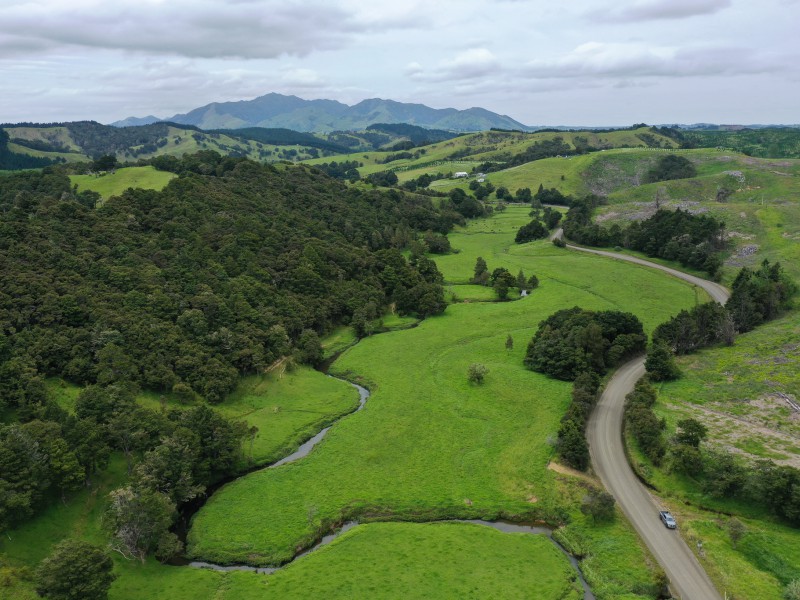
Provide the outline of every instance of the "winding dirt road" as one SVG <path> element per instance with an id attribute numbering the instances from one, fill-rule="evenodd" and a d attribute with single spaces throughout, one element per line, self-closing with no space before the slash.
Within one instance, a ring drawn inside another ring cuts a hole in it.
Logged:
<path id="1" fill-rule="evenodd" d="M 672 593 L 683 600 L 717 600 L 721 598 L 697 559 L 677 531 L 666 529 L 657 515 L 661 507 L 633 473 L 626 456 L 622 436 L 622 431 L 625 397 L 645 373 L 644 357 L 638 357 L 620 367 L 609 382 L 589 420 L 587 434 L 593 468 L 666 573 Z M 728 290 L 720 285 L 673 269 L 631 256 L 567 245 L 572 249 L 626 261 L 661 270 L 702 288 L 717 302 L 724 303 L 729 296 Z"/>

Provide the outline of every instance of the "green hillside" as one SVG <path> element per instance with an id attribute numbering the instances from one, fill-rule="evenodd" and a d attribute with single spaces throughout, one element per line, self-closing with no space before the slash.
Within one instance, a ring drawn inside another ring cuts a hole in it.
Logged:
<path id="1" fill-rule="evenodd" d="M 157 170 L 151 166 L 131 167 L 118 169 L 113 172 L 88 175 L 71 175 L 70 180 L 80 191 L 89 190 L 99 193 L 104 200 L 112 196 L 119 195 L 129 188 L 135 188 L 161 190 L 174 178 L 175 174 Z"/>
<path id="2" fill-rule="evenodd" d="M 310 164 L 355 160 L 364 165 L 358 168 L 362 176 L 386 170 L 394 171 L 401 182 L 426 174 L 451 174 L 458 171 L 471 171 L 484 163 L 496 163 L 495 169 L 512 160 L 536 143 L 551 142 L 560 139 L 567 147 L 566 153 L 577 154 L 615 148 L 677 148 L 677 142 L 646 127 L 636 129 L 611 131 L 600 133 L 588 131 L 546 132 L 527 133 L 506 131 L 488 131 L 470 134 L 409 150 L 410 157 L 404 157 L 396 151 L 368 152 L 335 155 L 306 161 Z M 536 169 L 533 165 L 542 161 L 534 161 L 529 168 Z"/>

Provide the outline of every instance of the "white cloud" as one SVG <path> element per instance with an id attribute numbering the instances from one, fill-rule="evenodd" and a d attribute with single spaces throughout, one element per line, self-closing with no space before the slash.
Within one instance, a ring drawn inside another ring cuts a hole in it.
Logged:
<path id="1" fill-rule="evenodd" d="M 566 54 L 556 58 L 532 60 L 523 71 L 527 76 L 537 78 L 572 78 L 591 77 L 614 78 L 651 77 L 685 77 L 723 75 L 736 75 L 778 72 L 788 68 L 788 58 L 780 56 L 769 57 L 745 48 L 717 47 L 671 47 L 648 45 L 641 43 L 608 43 L 590 42 L 581 45 Z"/>
<path id="2" fill-rule="evenodd" d="M 646 21 L 684 19 L 696 16 L 713 14 L 731 6 L 731 0 L 643 0 L 632 4 L 592 11 L 590 15 L 593 19 L 609 22 L 641 22 Z"/>
<path id="3" fill-rule="evenodd" d="M 442 60 L 433 69 L 425 70 L 419 63 L 415 62 L 408 64 L 405 69 L 405 73 L 413 79 L 424 81 L 458 81 L 484 77 L 493 73 L 499 68 L 499 61 L 490 50 L 483 48 L 470 48 L 459 53 L 452 58 Z"/>
<path id="4" fill-rule="evenodd" d="M 0 23 L 0 57 L 66 46 L 112 49 L 205 58 L 273 58 L 286 55 L 305 56 L 316 50 L 329 50 L 346 46 L 354 34 L 366 28 L 369 24 L 358 22 L 354 15 L 331 3 L 317 0 L 303 2 L 296 0 L 266 1 L 244 0 L 231 3 L 218 0 L 174 0 L 143 7 L 139 1 L 128 0 L 84 2 L 81 11 L 71 2 L 41 1 L 12 5 L 4 9 Z"/>

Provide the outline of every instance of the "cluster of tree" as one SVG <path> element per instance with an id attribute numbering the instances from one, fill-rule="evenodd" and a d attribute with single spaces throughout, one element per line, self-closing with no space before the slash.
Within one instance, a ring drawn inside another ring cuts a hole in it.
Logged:
<path id="1" fill-rule="evenodd" d="M 554 188 L 546 189 L 541 183 L 533 199 L 540 205 L 551 204 L 563 206 L 570 206 L 572 202 L 572 198 L 561 193 L 558 189 Z"/>
<path id="2" fill-rule="evenodd" d="M 633 222 L 622 233 L 622 245 L 628 248 L 641 251 L 648 255 L 677 261 L 682 265 L 704 270 L 714 277 L 723 263 L 718 252 L 725 247 L 725 223 L 710 216 L 702 215 L 694 215 L 689 212 L 679 209 L 675 211 L 659 210 L 650 218 L 639 222 Z"/>
<path id="3" fill-rule="evenodd" d="M 563 216 L 561 212 L 546 205 L 543 209 L 534 209 L 534 213 L 541 216 L 541 218 L 547 228 L 551 230 L 558 226 Z"/>
<path id="4" fill-rule="evenodd" d="M 733 343 L 736 331 L 735 323 L 729 311 L 715 301 L 698 305 L 689 310 L 683 310 L 666 322 L 659 325 L 653 333 L 653 341 L 655 346 L 664 345 L 674 354 L 683 355 L 723 341 L 729 345 Z M 656 380 L 667 379 L 656 376 Z"/>
<path id="5" fill-rule="evenodd" d="M 422 239 L 428 252 L 435 254 L 448 254 L 451 250 L 451 245 L 449 240 L 446 235 L 444 235 L 429 230 L 424 233 Z"/>
<path id="6" fill-rule="evenodd" d="M 692 162 L 683 156 L 676 154 L 666 154 L 657 161 L 655 165 L 648 170 L 643 179 L 644 183 L 651 183 L 670 180 L 690 178 L 694 177 L 698 174 L 696 168 Z"/>
<path id="7" fill-rule="evenodd" d="M 402 151 L 400 152 L 396 152 L 388 155 L 384 158 L 376 162 L 380 164 L 387 164 L 393 162 L 397 160 L 412 159 L 414 155 L 410 152 L 406 151 Z"/>
<path id="8" fill-rule="evenodd" d="M 68 538 L 55 545 L 50 555 L 41 562 L 35 573 L 36 589 L 38 594 L 51 600 L 107 600 L 109 589 L 115 578 L 113 571 L 113 562 L 107 550 L 93 545 L 85 541 Z"/>
<path id="9" fill-rule="evenodd" d="M 441 179 L 445 176 L 441 173 L 431 174 L 424 173 L 418 177 L 407 181 L 402 184 L 403 188 L 413 192 L 422 189 L 426 189 L 434 180 Z"/>
<path id="10" fill-rule="evenodd" d="M 764 260 L 758 269 L 754 271 L 748 268 L 742 268 L 733 283 L 731 296 L 726 305 L 739 332 L 749 331 L 761 323 L 773 319 L 789 308 L 793 297 L 797 291 L 797 287 L 785 273 L 781 267 L 780 263 L 770 264 L 768 260 Z"/>
<path id="11" fill-rule="evenodd" d="M 531 211 L 532 221 L 519 229 L 515 237 L 515 243 L 524 243 L 539 239 L 545 238 L 549 235 L 549 231 L 557 226 L 563 216 L 561 212 L 555 210 L 548 206 L 543 208 L 535 208 Z"/>
<path id="12" fill-rule="evenodd" d="M 232 424 L 204 404 L 187 410 L 173 410 L 162 416 L 137 406 L 109 412 L 107 407 L 101 405 L 98 412 L 102 420 L 111 419 L 109 426 L 117 443 L 123 450 L 138 445 L 141 457 L 130 472 L 129 484 L 111 492 L 105 520 L 105 524 L 111 536 L 111 547 L 126 557 L 144 561 L 148 554 L 154 554 L 161 560 L 167 560 L 182 551 L 182 542 L 170 531 L 180 505 L 204 494 L 207 486 L 234 472 L 240 462 L 242 442 L 250 432 L 244 423 Z M 148 444 L 140 440 L 152 440 L 156 434 L 158 442 Z"/>
<path id="13" fill-rule="evenodd" d="M 724 307 L 716 303 L 707 303 L 696 306 L 690 310 L 683 310 L 668 321 L 659 325 L 653 333 L 653 343 L 648 353 L 646 367 L 652 379 L 659 381 L 675 379 L 680 375 L 672 354 L 683 355 L 718 343 L 733 344 L 737 333 L 749 331 L 762 322 L 775 318 L 790 307 L 797 288 L 781 268 L 780 263 L 771 264 L 765 259 L 756 271 L 744 267 L 735 278 L 731 296 Z"/>
<path id="14" fill-rule="evenodd" d="M 574 380 L 579 374 L 589 371 L 600 374 L 629 357 L 644 351 L 647 341 L 642 324 L 634 314 L 617 311 L 591 311 L 575 307 L 557 311 L 539 324 L 537 331 L 529 344 L 524 361 L 528 368 L 564 380 Z"/>
<path id="15" fill-rule="evenodd" d="M 640 449 L 656 466 L 661 464 L 666 452 L 666 446 L 663 433 L 666 428 L 665 420 L 658 418 L 652 408 L 657 399 L 657 393 L 647 377 L 643 377 L 636 384 L 633 390 L 626 396 L 625 413 L 625 425 L 636 440 Z"/>
<path id="16" fill-rule="evenodd" d="M 684 472 L 699 480 L 705 491 L 715 497 L 739 499 L 758 506 L 763 506 L 779 517 L 796 526 L 800 526 L 800 470 L 790 466 L 779 465 L 766 459 L 750 462 L 739 459 L 731 453 L 715 451 L 701 446 L 696 453 L 690 453 L 690 461 L 685 465 L 678 460 L 678 466 L 692 469 Z"/>
<path id="17" fill-rule="evenodd" d="M 573 382 L 570 407 L 562 418 L 557 437 L 556 448 L 563 461 L 571 467 L 581 470 L 585 470 L 590 462 L 588 445 L 586 440 L 585 431 L 588 419 L 597 400 L 601 378 L 594 371 L 588 370 L 579 374 Z"/>
<path id="18" fill-rule="evenodd" d="M 507 269 L 502 267 L 496 268 L 490 274 L 486 261 L 481 257 L 477 257 L 473 276 L 470 280 L 470 284 L 487 286 L 492 287 L 496 292 L 500 300 L 506 300 L 511 287 L 516 287 L 521 291 L 529 292 L 539 286 L 539 280 L 535 274 L 527 278 L 521 269 L 515 278 Z"/>
<path id="19" fill-rule="evenodd" d="M 510 202 L 514 201 L 514 197 L 509 190 L 509 189 L 503 186 L 498 186 L 495 191 L 495 196 L 498 201 L 506 201 Z"/>
<path id="20" fill-rule="evenodd" d="M 520 188 L 513 194 L 505 187 L 501 186 L 494 190 L 497 200 L 504 200 L 510 202 L 527 203 L 532 201 L 532 193 L 530 188 Z"/>
<path id="21" fill-rule="evenodd" d="M 477 180 L 472 180 L 468 187 L 472 191 L 475 198 L 482 201 L 486 199 L 491 193 L 495 191 L 495 187 L 492 183 L 488 182 L 482 184 Z"/>
<path id="22" fill-rule="evenodd" d="M 292 351 L 306 329 L 322 334 L 338 323 L 348 323 L 357 310 L 371 301 L 382 311 L 393 302 L 401 312 L 429 316 L 445 309 L 441 275 L 427 258 L 411 265 L 400 252 L 421 230 L 445 234 L 455 220 L 452 214 L 436 210 L 426 197 L 351 189 L 303 166 L 281 170 L 239 159 L 205 153 L 185 158 L 186 172 L 162 191 L 130 190 L 93 211 L 76 201 L 68 177 L 54 172 L 26 173 L 0 178 L 0 331 L 0 398 L 18 407 L 30 380 L 39 375 L 57 375 L 80 384 L 131 381 L 149 389 L 170 390 L 181 384 L 215 403 L 234 387 L 238 374 L 253 373 Z"/>
<path id="23" fill-rule="evenodd" d="M 593 195 L 589 195 L 582 198 L 570 200 L 570 207 L 562 224 L 565 236 L 579 243 L 588 245 L 604 247 L 621 245 L 621 229 L 616 224 L 609 228 L 602 227 L 592 221 L 592 215 L 595 208 L 606 203 L 603 198 Z"/>
<path id="24" fill-rule="evenodd" d="M 0 531 L 15 527 L 53 500 L 81 488 L 84 483 L 84 471 L 77 456 L 75 444 L 68 443 L 60 423 L 52 420 L 33 419 L 25 423 L 17 423 L 0 427 Z M 40 381 L 29 382 L 29 397 L 42 390 L 34 389 Z M 72 429 L 65 434 L 74 440 Z"/>
<path id="25" fill-rule="evenodd" d="M 633 222 L 624 229 L 615 224 L 608 229 L 592 222 L 593 209 L 604 202 L 596 196 L 588 196 L 582 199 L 573 200 L 563 225 L 565 235 L 569 238 L 587 245 L 606 247 L 620 246 L 643 252 L 649 256 L 678 261 L 682 265 L 706 271 L 714 277 L 723 263 L 719 253 L 725 246 L 724 223 L 706 215 L 695 215 L 680 209 L 675 211 L 659 210 L 651 217 L 643 221 Z"/>
<path id="26" fill-rule="evenodd" d="M 481 201 L 474 197 L 467 195 L 463 189 L 459 188 L 455 188 L 450 191 L 447 202 L 443 204 L 443 207 L 448 208 L 462 215 L 465 219 L 482 217 L 489 213 L 486 206 Z"/>
<path id="27" fill-rule="evenodd" d="M 540 219 L 536 218 L 519 229 L 515 236 L 515 243 L 521 244 L 535 240 L 545 238 L 549 235 L 548 227 Z"/>
<path id="28" fill-rule="evenodd" d="M 363 165 L 357 161 L 354 160 L 350 161 L 343 161 L 339 162 L 335 161 L 314 165 L 314 168 L 319 170 L 329 176 L 337 179 L 346 180 L 353 182 L 360 180 L 360 175 L 357 169 Z"/>
<path id="29" fill-rule="evenodd" d="M 126 458 L 133 485 L 168 493 L 173 502 L 170 518 L 162 533 L 172 524 L 171 516 L 176 504 L 187 500 L 204 490 L 205 486 L 234 471 L 239 464 L 242 441 L 248 432 L 243 424 L 231 424 L 205 404 L 183 411 L 159 412 L 139 406 L 134 400 L 137 387 L 129 384 L 95 385 L 85 388 L 77 397 L 74 414 L 68 414 L 53 401 L 40 377 L 29 379 L 17 408 L 18 422 L 0 428 L 0 530 L 13 528 L 51 502 L 91 483 L 95 474 L 106 467 L 112 450 L 120 451 Z M 175 391 L 193 402 L 194 394 L 187 388 L 180 388 Z"/>
<path id="30" fill-rule="evenodd" d="M 0 129 L 0 170 L 15 170 L 41 168 L 55 163 L 51 159 L 31 156 L 25 154 L 15 153 L 8 148 L 9 136 L 5 130 Z"/>
<path id="31" fill-rule="evenodd" d="M 398 181 L 397 175 L 392 171 L 381 171 L 368 175 L 365 180 L 375 186 L 389 187 L 397 185 Z"/>

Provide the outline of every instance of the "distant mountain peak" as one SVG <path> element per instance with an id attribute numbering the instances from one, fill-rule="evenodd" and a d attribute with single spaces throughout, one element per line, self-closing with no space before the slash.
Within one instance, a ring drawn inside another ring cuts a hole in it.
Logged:
<path id="1" fill-rule="evenodd" d="M 435 109 L 419 103 L 405 103 L 389 99 L 375 98 L 365 99 L 351 106 L 335 100 L 326 99 L 306 100 L 293 95 L 287 95 L 271 92 L 253 99 L 228 102 L 215 102 L 163 120 L 182 124 L 193 125 L 203 129 L 256 127 L 286 128 L 304 132 L 325 132 L 345 130 L 362 130 L 374 123 L 399 123 L 453 131 L 477 131 L 495 128 L 529 130 L 530 128 L 506 115 L 501 115 L 480 107 L 458 110 L 454 108 Z M 160 120 L 154 117 L 137 118 L 131 117 L 111 124 L 117 126 L 126 126 L 136 124 L 148 124 Z"/>

